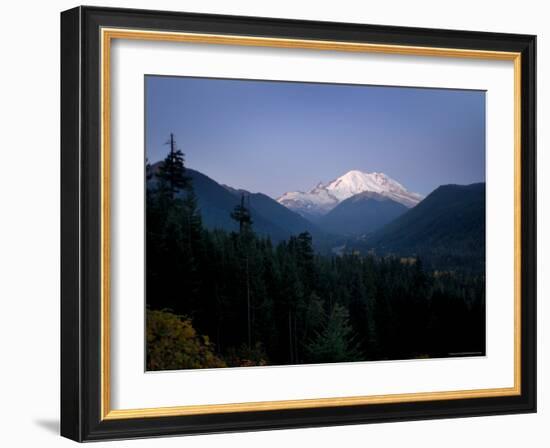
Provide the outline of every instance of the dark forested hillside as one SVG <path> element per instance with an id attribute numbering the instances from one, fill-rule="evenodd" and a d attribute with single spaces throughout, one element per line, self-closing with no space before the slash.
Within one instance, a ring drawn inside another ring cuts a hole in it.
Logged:
<path id="1" fill-rule="evenodd" d="M 312 234 L 305 230 L 275 243 L 256 229 L 263 224 L 245 200 L 235 201 L 236 196 L 225 188 L 232 201 L 231 208 L 222 202 L 216 219 L 232 221 L 232 227 L 214 228 L 203 224 L 210 218 L 198 203 L 196 188 L 203 196 L 210 186 L 216 194 L 210 200 L 213 204 L 221 198 L 211 180 L 184 168 L 182 152 L 172 149 L 147 189 L 146 280 L 147 326 L 147 369 L 152 370 L 311 363 L 476 355 L 485 354 L 485 279 L 482 273 L 476 275 L 459 271 L 437 272 L 427 269 L 421 258 L 379 257 L 354 253 L 339 257 L 321 255 L 315 251 Z M 154 175 L 149 167 L 147 171 L 149 180 Z"/>
<path id="2" fill-rule="evenodd" d="M 480 271 L 484 271 L 485 249 L 485 182 L 468 185 L 441 185 L 416 206 L 398 218 L 367 237 L 358 247 L 365 249 L 374 249 L 377 254 L 394 254 L 402 256 L 420 255 L 435 268 L 450 268 L 463 267 Z"/>
<path id="3" fill-rule="evenodd" d="M 316 236 L 320 243 L 325 237 L 319 228 L 296 213 L 288 209 L 269 197 L 261 193 L 250 193 L 243 190 L 237 190 L 221 185 L 212 179 L 196 170 L 186 169 L 186 172 L 192 183 L 197 202 L 197 206 L 201 214 L 203 225 L 209 229 L 221 229 L 229 231 L 236 231 L 239 227 L 230 215 L 233 209 L 241 200 L 241 196 L 245 195 L 247 208 L 249 207 L 254 218 L 254 228 L 256 233 L 263 236 L 269 236 L 274 242 L 286 239 L 291 235 L 306 231 Z M 152 174 L 149 184 L 154 189 L 157 182 L 156 174 L 163 162 L 154 165 L 151 170 Z"/>

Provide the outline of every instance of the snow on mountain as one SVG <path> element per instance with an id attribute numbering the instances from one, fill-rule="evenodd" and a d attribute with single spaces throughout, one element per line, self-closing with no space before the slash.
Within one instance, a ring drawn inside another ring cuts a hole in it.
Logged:
<path id="1" fill-rule="evenodd" d="M 288 208 L 305 216 L 316 217 L 326 214 L 344 200 L 360 193 L 367 192 L 376 193 L 393 200 L 410 208 L 414 206 L 423 199 L 422 195 L 408 191 L 404 186 L 383 173 L 367 173 L 356 170 L 352 170 L 340 177 L 326 184 L 320 183 L 307 192 L 288 192 L 282 195 L 277 201 Z"/>

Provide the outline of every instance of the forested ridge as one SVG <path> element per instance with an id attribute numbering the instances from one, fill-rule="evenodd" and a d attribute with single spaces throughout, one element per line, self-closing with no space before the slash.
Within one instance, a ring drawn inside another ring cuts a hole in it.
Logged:
<path id="1" fill-rule="evenodd" d="M 254 233 L 254 217 L 244 196 L 237 200 L 231 217 L 238 225 L 238 231 L 208 229 L 203 225 L 191 179 L 186 173 L 183 154 L 172 145 L 169 154 L 155 172 L 147 164 L 146 228 L 147 369 L 154 370 L 215 367 L 316 363 L 433 357 L 485 353 L 485 280 L 483 274 L 425 269 L 421 259 L 413 257 L 362 255 L 358 253 L 346 253 L 341 256 L 322 255 L 314 251 L 311 233 L 303 232 L 275 244 L 267 237 Z"/>

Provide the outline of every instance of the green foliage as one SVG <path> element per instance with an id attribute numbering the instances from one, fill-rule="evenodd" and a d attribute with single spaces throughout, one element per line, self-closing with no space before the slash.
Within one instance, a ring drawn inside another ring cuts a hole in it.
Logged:
<path id="1" fill-rule="evenodd" d="M 191 320 L 167 311 L 155 311 L 147 310 L 147 370 L 167 370 L 226 367 L 225 363 L 214 354 L 213 346 L 207 336 L 198 335 L 192 324 Z"/>
<path id="2" fill-rule="evenodd" d="M 335 304 L 330 312 L 326 317 L 320 330 L 316 334 L 314 340 L 306 346 L 307 358 L 309 362 L 318 363 L 354 361 L 360 359 L 360 354 L 356 345 L 353 340 L 353 329 L 349 323 L 348 312 L 342 305 Z"/>

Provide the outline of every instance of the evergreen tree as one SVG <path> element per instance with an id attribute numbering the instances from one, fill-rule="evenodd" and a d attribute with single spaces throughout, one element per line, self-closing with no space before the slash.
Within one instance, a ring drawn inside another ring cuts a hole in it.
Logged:
<path id="1" fill-rule="evenodd" d="M 244 194 L 242 194 L 240 204 L 236 205 L 230 217 L 239 223 L 239 233 L 243 234 L 250 231 L 253 223 L 249 207 L 245 206 L 245 200 Z"/>
<path id="2" fill-rule="evenodd" d="M 308 232 L 304 232 L 299 234 L 296 240 L 297 245 L 298 267 L 301 270 L 305 285 L 309 292 L 314 286 L 315 278 L 314 253 L 312 235 Z"/>
<path id="3" fill-rule="evenodd" d="M 200 212 L 199 212 L 197 199 L 191 181 L 186 188 L 182 201 L 184 218 L 187 229 L 186 230 L 190 250 L 197 252 L 201 243 L 202 223 Z"/>
<path id="4" fill-rule="evenodd" d="M 173 200 L 179 192 L 189 187 L 190 183 L 190 178 L 187 176 L 184 164 L 184 155 L 182 151 L 176 148 L 175 138 L 173 134 L 170 134 L 170 140 L 166 143 L 170 145 L 170 151 L 160 166 L 157 174 L 159 186 L 159 190 L 167 194 L 169 198 Z"/>
<path id="5" fill-rule="evenodd" d="M 200 284 L 197 261 L 201 246 L 202 224 L 191 180 L 186 173 L 183 153 L 176 148 L 174 135 L 170 134 L 170 150 L 156 174 L 152 173 L 150 165 L 146 159 L 147 197 L 146 201 L 147 211 L 147 266 L 155 265 L 155 269 L 147 269 L 147 294 L 158 296 L 158 306 L 168 308 L 180 314 L 186 314 L 194 311 L 197 306 Z"/>
<path id="6" fill-rule="evenodd" d="M 244 268 L 243 276 L 245 285 L 246 308 L 247 342 L 247 346 L 249 350 L 252 348 L 252 310 L 253 306 L 252 302 L 251 291 L 250 256 L 254 236 L 252 230 L 252 220 L 249 207 L 245 207 L 244 194 L 242 194 L 240 204 L 236 206 L 230 216 L 239 223 L 239 245 L 242 251 L 243 268 Z"/>
<path id="7" fill-rule="evenodd" d="M 340 304 L 335 304 L 326 319 L 321 330 L 307 347 L 307 352 L 309 360 L 316 363 L 335 362 L 351 361 L 359 359 L 360 354 L 358 350 L 357 346 L 353 340 L 353 329 L 349 323 L 347 311 Z"/>

